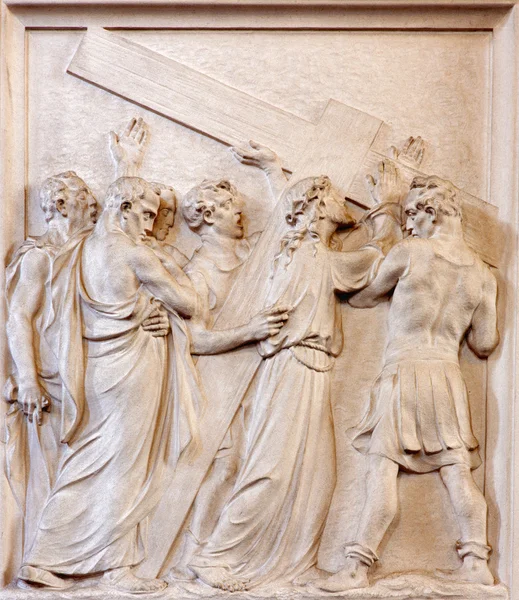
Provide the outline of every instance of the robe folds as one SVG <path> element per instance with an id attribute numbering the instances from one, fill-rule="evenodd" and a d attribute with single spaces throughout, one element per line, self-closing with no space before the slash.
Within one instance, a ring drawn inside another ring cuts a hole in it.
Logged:
<path id="1" fill-rule="evenodd" d="M 155 337 L 141 328 L 142 323 L 156 307 L 156 302 L 142 288 L 121 302 L 112 304 L 100 303 L 90 297 L 83 286 L 81 273 L 82 243 L 55 261 L 52 286 L 54 314 L 46 333 L 57 354 L 59 371 L 63 382 L 62 440 L 66 445 L 53 489 L 43 510 L 35 540 L 25 559 L 26 564 L 67 575 L 82 575 L 137 564 L 145 557 L 147 519 L 159 500 L 180 455 L 189 443 L 191 452 L 197 445 L 197 412 L 202 401 L 197 375 L 189 353 L 190 344 L 185 323 L 176 315 L 171 316 L 172 333 L 165 338 Z"/>
<path id="2" fill-rule="evenodd" d="M 245 456 L 230 499 L 224 508 L 214 531 L 199 554 L 192 562 L 193 566 L 226 566 L 234 576 L 248 580 L 252 586 L 268 584 L 273 581 L 291 581 L 316 564 L 320 538 L 325 524 L 335 485 L 335 442 L 330 395 L 331 375 L 335 357 L 341 352 L 343 342 L 340 306 L 334 292 L 353 292 L 367 285 L 372 279 L 383 256 L 381 251 L 373 245 L 354 252 L 334 252 L 320 242 L 306 240 L 294 252 L 290 262 L 280 261 L 273 274 L 267 301 L 268 305 L 287 305 L 292 307 L 287 323 L 277 335 L 259 344 L 259 351 L 264 359 L 256 376 L 257 386 L 247 427 Z"/>
<path id="3" fill-rule="evenodd" d="M 60 251 L 59 247 L 49 243 L 45 238 L 30 237 L 18 248 L 6 270 L 6 301 L 9 309 L 17 285 L 20 279 L 23 260 L 29 253 L 40 253 L 46 257 L 48 265 L 48 273 L 41 308 L 32 325 L 36 368 L 39 383 L 50 399 L 51 411 L 43 413 L 41 427 L 36 421 L 30 422 L 17 402 L 18 374 L 13 373 L 4 389 L 4 395 L 11 404 L 6 414 L 5 427 L 6 456 L 5 467 L 7 478 L 12 492 L 19 508 L 24 517 L 24 550 L 28 547 L 32 541 L 40 515 L 54 482 L 62 448 L 60 441 L 61 407 L 61 382 L 58 371 L 56 358 L 43 334 L 43 330 L 48 316 L 51 304 L 49 286 L 54 258 Z M 86 233 L 80 231 L 66 246 L 71 246 Z"/>

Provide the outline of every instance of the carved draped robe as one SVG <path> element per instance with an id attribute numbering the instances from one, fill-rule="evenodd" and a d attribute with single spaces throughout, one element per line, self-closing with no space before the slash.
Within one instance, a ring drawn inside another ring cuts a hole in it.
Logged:
<path id="1" fill-rule="evenodd" d="M 21 275 L 23 259 L 30 253 L 40 253 L 48 259 L 48 276 L 44 295 L 41 299 L 42 307 L 33 324 L 34 350 L 39 383 L 50 397 L 52 408 L 51 412 L 44 412 L 42 425 L 29 421 L 14 397 L 6 415 L 6 471 L 11 489 L 19 507 L 24 515 L 25 549 L 31 542 L 44 504 L 53 485 L 61 451 L 60 438 L 61 384 L 57 367 L 57 361 L 42 331 L 50 309 L 50 298 L 48 292 L 48 285 L 51 274 L 51 265 L 60 248 L 48 242 L 48 238 L 44 236 L 40 238 L 29 238 L 18 248 L 6 270 L 6 297 L 8 309 Z M 13 374 L 11 378 L 12 391 L 18 387 L 17 375 Z"/>
<path id="2" fill-rule="evenodd" d="M 178 316 L 172 315 L 172 333 L 166 338 L 155 338 L 140 326 L 156 305 L 143 288 L 117 304 L 101 303 L 90 297 L 82 284 L 81 270 L 82 244 L 56 261 L 53 283 L 53 307 L 56 312 L 46 334 L 58 356 L 59 369 L 64 385 L 62 424 L 63 441 L 67 444 L 52 492 L 43 510 L 35 540 L 25 559 L 26 564 L 69 576 L 99 572 L 119 567 L 137 565 L 144 557 L 147 519 L 158 501 L 180 455 L 196 431 L 195 406 L 200 400 L 196 374 L 189 352 L 189 342 L 184 322 Z"/>
<path id="3" fill-rule="evenodd" d="M 266 584 L 275 580 L 291 581 L 316 564 L 318 548 L 335 485 L 335 447 L 330 392 L 330 372 L 343 344 L 340 307 L 335 292 L 354 292 L 370 282 L 383 255 L 376 246 L 368 246 L 353 252 L 334 252 L 320 242 L 306 240 L 294 253 L 288 265 L 279 264 L 273 276 L 267 304 L 281 304 L 293 307 L 288 321 L 279 334 L 261 343 L 258 348 L 264 360 L 257 374 L 257 385 L 248 424 L 245 456 L 230 500 L 226 503 L 215 529 L 199 555 L 192 561 L 192 565 L 228 567 L 233 576 L 249 580 L 252 585 Z"/>

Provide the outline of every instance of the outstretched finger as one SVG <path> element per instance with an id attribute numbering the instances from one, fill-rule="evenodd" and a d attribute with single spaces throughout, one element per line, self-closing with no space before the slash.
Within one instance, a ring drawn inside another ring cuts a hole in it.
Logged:
<path id="1" fill-rule="evenodd" d="M 398 159 L 399 153 L 398 148 L 397 150 L 396 146 L 392 145 L 389 149 L 389 156 L 393 159 L 395 160 Z"/>
<path id="2" fill-rule="evenodd" d="M 402 150 L 402 154 L 406 155 L 408 154 L 410 149 L 413 145 L 415 141 L 415 138 L 412 136 L 410 136 L 406 141 L 404 145 Z"/>
<path id="3" fill-rule="evenodd" d="M 111 148 L 112 148 L 116 147 L 119 141 L 119 139 L 117 135 L 114 131 L 110 131 L 109 134 L 109 143 Z"/>
<path id="4" fill-rule="evenodd" d="M 144 127 L 138 139 L 138 141 L 139 145 L 144 146 L 146 142 L 148 135 L 148 131 L 146 127 Z"/>
<path id="5" fill-rule="evenodd" d="M 251 160 L 252 158 L 250 151 L 243 148 L 237 147 L 231 147 L 230 150 L 233 155 L 241 160 Z"/>
<path id="6" fill-rule="evenodd" d="M 137 120 L 134 118 L 132 118 L 127 127 L 124 133 L 125 136 L 129 136 L 136 124 Z"/>
<path id="7" fill-rule="evenodd" d="M 132 137 L 137 140 L 140 135 L 141 132 L 143 127 L 143 121 L 142 117 L 139 117 L 134 128 L 133 129 L 130 135 Z"/>
<path id="8" fill-rule="evenodd" d="M 416 163 L 419 165 L 422 163 L 425 149 L 425 147 L 426 146 L 422 145 L 416 159 Z"/>

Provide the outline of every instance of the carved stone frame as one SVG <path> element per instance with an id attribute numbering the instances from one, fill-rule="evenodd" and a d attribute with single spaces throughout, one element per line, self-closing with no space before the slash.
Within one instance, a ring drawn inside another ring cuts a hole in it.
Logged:
<path id="1" fill-rule="evenodd" d="M 518 208 L 518 153 L 519 13 L 518 0 L 307 0 L 142 0 L 139 4 L 133 0 L 4 0 L 1 7 L 0 84 L 1 156 L 0 194 L 3 212 L 0 227 L 2 286 L 5 256 L 26 237 L 27 163 L 27 122 L 26 118 L 27 72 L 26 33 L 32 29 L 84 29 L 88 27 L 174 29 L 307 29 L 413 31 L 484 31 L 492 34 L 491 82 L 491 148 L 488 197 L 498 208 L 503 234 L 508 242 L 500 271 L 499 324 L 502 340 L 498 350 L 489 361 L 487 388 L 487 448 L 485 490 L 490 512 L 489 538 L 494 547 L 493 566 L 501 581 L 509 586 L 512 598 L 519 598 L 519 510 L 514 510 L 519 503 L 519 400 L 517 396 L 519 343 L 517 334 L 519 319 L 518 254 L 519 213 Z M 11 549 L 14 537 L 13 508 L 3 501 L 0 516 L 2 543 L 0 550 L 0 586 L 12 580 L 18 559 Z M 0 304 L 0 382 L 4 383 L 9 361 L 5 335 L 6 307 L 2 293 Z M 6 479 L 2 476 L 2 498 L 8 498 Z"/>

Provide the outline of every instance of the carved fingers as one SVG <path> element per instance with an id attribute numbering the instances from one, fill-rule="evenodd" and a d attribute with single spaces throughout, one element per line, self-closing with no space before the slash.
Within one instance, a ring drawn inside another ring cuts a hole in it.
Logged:
<path id="1" fill-rule="evenodd" d="M 406 141 L 401 150 L 393 146 L 390 149 L 390 153 L 391 157 L 412 167 L 418 169 L 422 163 L 425 149 L 425 142 L 420 136 L 416 137 L 410 136 Z"/>
<path id="2" fill-rule="evenodd" d="M 128 124 L 123 134 L 119 135 L 112 131 L 109 133 L 109 144 L 111 155 L 120 175 L 135 176 L 142 163 L 145 152 L 145 148 L 148 138 L 148 127 L 142 118 L 133 118 Z"/>
<path id="3" fill-rule="evenodd" d="M 398 203 L 402 202 L 408 190 L 395 164 L 388 159 L 385 159 L 378 164 L 377 172 L 373 175 L 369 174 L 366 177 L 367 187 L 374 204 L 380 204 L 388 202 Z"/>
<path id="4" fill-rule="evenodd" d="M 43 415 L 43 411 L 50 411 L 51 404 L 50 399 L 46 392 L 37 384 L 36 384 L 25 387 L 20 385 L 18 397 L 18 402 L 22 410 L 31 423 L 35 419 L 38 425 L 42 425 Z"/>
<path id="5" fill-rule="evenodd" d="M 156 310 L 152 312 L 148 318 L 143 321 L 142 328 L 146 331 L 150 332 L 153 337 L 165 337 L 169 333 L 170 325 L 168 316 L 165 310 L 158 307 Z"/>
<path id="6" fill-rule="evenodd" d="M 285 305 L 277 305 L 263 310 L 252 318 L 249 324 L 252 330 L 253 340 L 260 341 L 276 335 L 280 332 L 288 319 L 292 307 Z"/>
<path id="7" fill-rule="evenodd" d="M 236 159 L 243 164 L 253 166 L 264 170 L 277 164 L 279 161 L 278 157 L 275 152 L 265 146 L 251 140 L 248 143 L 244 143 L 238 146 L 234 146 L 229 149 Z"/>

